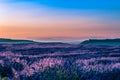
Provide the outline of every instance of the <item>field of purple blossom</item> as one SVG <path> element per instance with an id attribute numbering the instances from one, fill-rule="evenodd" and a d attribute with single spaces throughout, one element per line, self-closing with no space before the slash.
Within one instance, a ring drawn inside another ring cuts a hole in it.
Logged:
<path id="1" fill-rule="evenodd" d="M 30 44 L 0 44 L 0 80 L 120 80 L 120 46 L 112 46 L 94 45 L 90 45 L 70 44 L 53 44 L 55 45 L 47 44 L 32 44 L 28 43 Z"/>

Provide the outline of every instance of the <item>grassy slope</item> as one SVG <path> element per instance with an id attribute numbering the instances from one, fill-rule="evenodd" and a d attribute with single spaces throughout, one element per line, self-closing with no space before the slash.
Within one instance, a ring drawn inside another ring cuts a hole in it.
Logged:
<path id="1" fill-rule="evenodd" d="M 120 46 L 120 39 L 91 39 L 84 41 L 80 44 L 85 45 L 100 45 L 113 46 Z"/>

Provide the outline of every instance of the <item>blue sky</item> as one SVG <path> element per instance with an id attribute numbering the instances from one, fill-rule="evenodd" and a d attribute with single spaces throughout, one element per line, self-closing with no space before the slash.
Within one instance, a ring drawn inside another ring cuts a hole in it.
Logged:
<path id="1" fill-rule="evenodd" d="M 9 34 L 11 34 L 10 37 L 15 37 L 18 34 L 22 34 L 18 31 L 14 31 L 18 29 L 14 28 L 14 27 L 36 27 L 32 33 L 32 29 L 30 30 L 29 30 L 26 28 L 25 31 L 23 30 L 25 34 L 23 35 L 31 35 L 31 36 L 22 36 L 23 37 L 29 37 L 33 36 L 34 37 L 54 37 L 52 36 L 60 37 L 64 36 L 68 37 L 91 37 L 89 36 L 96 37 L 119 37 L 120 33 L 119 34 L 120 28 L 120 0 L 0 0 L 0 22 L 0 27 L 2 31 L 3 27 L 5 28 L 4 31 L 5 35 L 7 30 L 7 32 L 8 32 L 7 36 L 9 37 Z M 9 31 L 8 28 L 9 27 L 14 30 Z M 66 35 L 64 35 L 60 32 L 64 31 Z M 45 35 L 43 34 L 47 32 L 51 32 Z M 41 35 L 34 36 L 35 34 L 39 34 Z M 16 35 L 14 35 L 12 34 L 16 32 Z M 44 31 L 40 33 L 39 33 L 40 31 Z M 34 33 L 34 35 L 32 35 L 30 34 Z M 51 35 L 48 34 L 52 33 L 51 34 Z"/>
<path id="2" fill-rule="evenodd" d="M 89 9 L 104 10 L 120 10 L 120 1 L 118 0 L 67 0 L 69 1 L 61 0 L 4 0 L 9 3 L 25 2 L 31 2 L 35 3 L 39 5 L 44 5 L 50 7 L 56 8 L 71 9 Z"/>
<path id="3" fill-rule="evenodd" d="M 90 12 L 91 14 L 91 11 L 93 15 L 98 14 L 99 14 L 99 13 L 104 15 L 108 15 L 112 16 L 113 20 L 114 18 L 119 20 L 120 17 L 118 17 L 120 13 L 120 1 L 118 0 L 66 0 L 68 1 L 62 0 L 3 0 L 0 2 L 3 2 L 9 4 L 10 4 L 24 3 L 31 3 L 35 5 L 28 5 L 26 4 L 26 8 L 28 6 L 31 8 L 34 8 L 35 6 L 40 7 L 42 6 L 54 9 L 67 10 L 72 10 L 76 11 L 74 10 L 78 11 L 82 10 L 85 11 L 89 11 L 86 13 Z M 118 18 L 115 17 L 117 16 Z"/>

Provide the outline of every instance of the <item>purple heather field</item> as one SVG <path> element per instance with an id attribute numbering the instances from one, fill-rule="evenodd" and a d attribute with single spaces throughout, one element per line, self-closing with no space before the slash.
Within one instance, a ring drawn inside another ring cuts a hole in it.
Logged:
<path id="1" fill-rule="evenodd" d="M 0 44 L 0 74 L 1 80 L 120 80 L 120 46 L 110 45 L 94 45 L 88 44 L 90 45 L 84 44 L 77 44 L 57 43 L 15 43 L 17 44 L 12 43 L 8 44 L 9 43 L 2 43 L 4 44 Z"/>

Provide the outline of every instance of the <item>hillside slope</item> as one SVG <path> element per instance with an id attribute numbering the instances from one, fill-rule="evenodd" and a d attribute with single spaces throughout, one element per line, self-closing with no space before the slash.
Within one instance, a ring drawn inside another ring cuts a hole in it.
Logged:
<path id="1" fill-rule="evenodd" d="M 80 44 L 85 45 L 100 45 L 113 46 L 120 46 L 120 39 L 91 39 L 84 41 Z"/>

